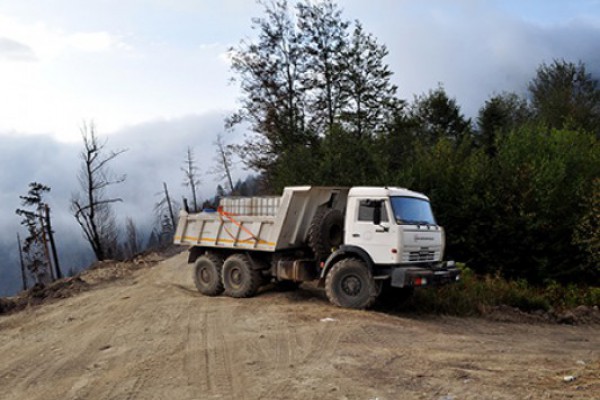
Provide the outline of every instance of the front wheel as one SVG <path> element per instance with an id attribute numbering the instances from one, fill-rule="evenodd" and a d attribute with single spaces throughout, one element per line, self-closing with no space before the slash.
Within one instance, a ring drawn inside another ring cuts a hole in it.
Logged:
<path id="1" fill-rule="evenodd" d="M 337 262 L 332 268 L 327 275 L 325 284 L 326 294 L 330 302 L 340 307 L 348 308 L 363 309 L 372 305 L 376 300 L 379 290 L 369 270 L 366 265 L 362 260 L 355 258 L 348 258 Z"/>

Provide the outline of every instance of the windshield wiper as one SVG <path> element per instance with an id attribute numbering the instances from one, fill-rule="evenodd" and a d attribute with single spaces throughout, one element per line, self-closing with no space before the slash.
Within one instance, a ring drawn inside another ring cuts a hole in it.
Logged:
<path id="1" fill-rule="evenodd" d="M 423 220 L 404 220 L 400 219 L 396 221 L 400 224 L 420 225 L 429 226 L 434 226 L 435 224 L 431 222 Z"/>

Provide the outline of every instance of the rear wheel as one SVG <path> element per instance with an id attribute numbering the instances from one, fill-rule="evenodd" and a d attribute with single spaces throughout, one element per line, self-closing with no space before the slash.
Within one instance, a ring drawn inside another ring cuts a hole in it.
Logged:
<path id="1" fill-rule="evenodd" d="M 252 297 L 257 291 L 262 282 L 261 272 L 252 268 L 251 260 L 247 256 L 239 254 L 235 254 L 228 257 L 223 265 L 222 278 L 224 289 L 226 294 L 232 297 L 239 298 Z"/>
<path id="2" fill-rule="evenodd" d="M 221 258 L 213 254 L 206 254 L 201 256 L 196 260 L 194 270 L 194 283 L 199 292 L 208 296 L 216 296 L 222 293 L 224 289 L 221 277 L 221 273 L 223 262 Z"/>
<path id="3" fill-rule="evenodd" d="M 347 258 L 336 263 L 332 268 L 327 275 L 325 285 L 326 293 L 330 302 L 340 307 L 360 309 L 366 308 L 372 305 L 376 299 L 379 291 L 377 286 L 368 268 L 362 260 L 355 258 Z"/>

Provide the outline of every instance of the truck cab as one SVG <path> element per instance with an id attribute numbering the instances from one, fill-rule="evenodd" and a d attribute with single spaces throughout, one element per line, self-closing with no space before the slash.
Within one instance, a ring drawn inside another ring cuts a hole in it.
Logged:
<path id="1" fill-rule="evenodd" d="M 436 223 L 428 197 L 420 193 L 398 187 L 352 187 L 348 193 L 344 223 L 344 240 L 337 250 L 330 255 L 323 266 L 321 277 L 329 298 L 333 303 L 346 307 L 353 307 L 357 304 L 371 304 L 382 292 L 393 293 L 391 297 L 400 298 L 410 294 L 415 287 L 436 285 L 458 281 L 460 274 L 453 261 L 443 261 L 445 244 L 444 229 Z"/>
<path id="2" fill-rule="evenodd" d="M 428 198 L 424 195 L 416 192 L 401 188 L 356 187 L 349 190 L 345 223 L 344 244 L 364 249 L 370 256 L 373 263 L 379 265 L 397 265 L 409 263 L 417 265 L 438 263 L 443 259 L 444 249 L 444 230 L 436 223 Z"/>

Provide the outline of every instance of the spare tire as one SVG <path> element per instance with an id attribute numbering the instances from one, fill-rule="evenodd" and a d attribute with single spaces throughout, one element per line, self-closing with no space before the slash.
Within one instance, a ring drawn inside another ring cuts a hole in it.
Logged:
<path id="1" fill-rule="evenodd" d="M 329 209 L 325 208 L 317 211 L 311 222 L 308 233 L 308 243 L 318 261 L 326 259 L 332 253 L 332 249 L 336 248 L 343 243 L 343 230 L 344 218 L 342 212 L 336 209 Z"/>

